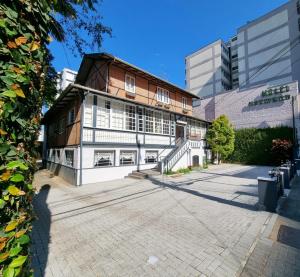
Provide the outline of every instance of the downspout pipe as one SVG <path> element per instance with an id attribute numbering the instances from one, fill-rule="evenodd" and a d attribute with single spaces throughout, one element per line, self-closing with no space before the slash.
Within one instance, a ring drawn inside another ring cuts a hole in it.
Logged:
<path id="1" fill-rule="evenodd" d="M 80 119 L 80 150 L 79 148 L 80 154 L 80 163 L 79 174 L 80 172 L 79 179 L 79 184 L 77 185 L 81 186 L 82 184 L 82 156 L 83 136 L 83 124 L 84 106 L 84 102 L 85 96 L 84 91 L 81 91 L 80 95 L 81 101 L 80 112 L 81 110 Z"/>

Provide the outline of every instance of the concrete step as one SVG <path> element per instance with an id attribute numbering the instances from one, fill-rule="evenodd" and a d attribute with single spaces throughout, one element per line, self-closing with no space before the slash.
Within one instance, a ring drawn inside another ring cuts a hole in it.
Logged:
<path id="1" fill-rule="evenodd" d="M 131 172 L 128 176 L 125 176 L 125 178 L 142 179 L 145 179 L 145 177 L 132 174 Z"/>
<path id="2" fill-rule="evenodd" d="M 147 169 L 149 170 L 134 171 L 127 176 L 127 177 L 131 178 L 140 179 L 146 179 L 150 176 L 159 175 L 160 173 L 160 172 L 154 169 Z"/>

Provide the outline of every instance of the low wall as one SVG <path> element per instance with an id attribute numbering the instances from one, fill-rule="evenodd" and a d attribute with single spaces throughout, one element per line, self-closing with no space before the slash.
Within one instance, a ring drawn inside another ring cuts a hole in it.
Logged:
<path id="1" fill-rule="evenodd" d="M 69 183 L 75 185 L 77 184 L 77 170 L 74 168 L 69 167 L 64 165 L 52 162 L 47 161 L 47 169 L 51 171 L 54 175 L 59 176 L 65 180 Z"/>

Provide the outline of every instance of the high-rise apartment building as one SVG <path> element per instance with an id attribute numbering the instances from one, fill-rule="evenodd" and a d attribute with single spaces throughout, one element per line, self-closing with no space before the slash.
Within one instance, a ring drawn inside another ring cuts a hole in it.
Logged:
<path id="1" fill-rule="evenodd" d="M 289 2 L 237 29 L 237 34 L 227 42 L 219 40 L 205 47 L 186 57 L 186 81 L 187 89 L 194 94 L 203 97 L 208 97 L 229 90 L 239 88 L 247 88 L 264 84 L 272 85 L 281 84 L 293 81 L 300 81 L 300 0 L 290 0 Z"/>
<path id="2" fill-rule="evenodd" d="M 57 90 L 61 92 L 62 91 L 67 88 L 68 85 L 74 83 L 77 75 L 77 72 L 67 68 L 65 68 L 60 72 L 58 72 L 57 85 Z"/>

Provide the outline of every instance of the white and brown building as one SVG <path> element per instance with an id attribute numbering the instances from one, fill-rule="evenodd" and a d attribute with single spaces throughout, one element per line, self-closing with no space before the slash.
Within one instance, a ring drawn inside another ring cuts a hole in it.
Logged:
<path id="1" fill-rule="evenodd" d="M 197 96 L 107 53 L 85 55 L 82 62 L 74 84 L 70 84 L 63 92 L 44 116 L 45 135 L 44 159 L 48 169 L 75 185 L 79 185 L 122 178 L 134 171 L 148 169 L 156 167 L 162 172 L 195 165 L 201 165 L 205 157 L 205 134 L 209 122 L 193 117 L 192 102 Z"/>

